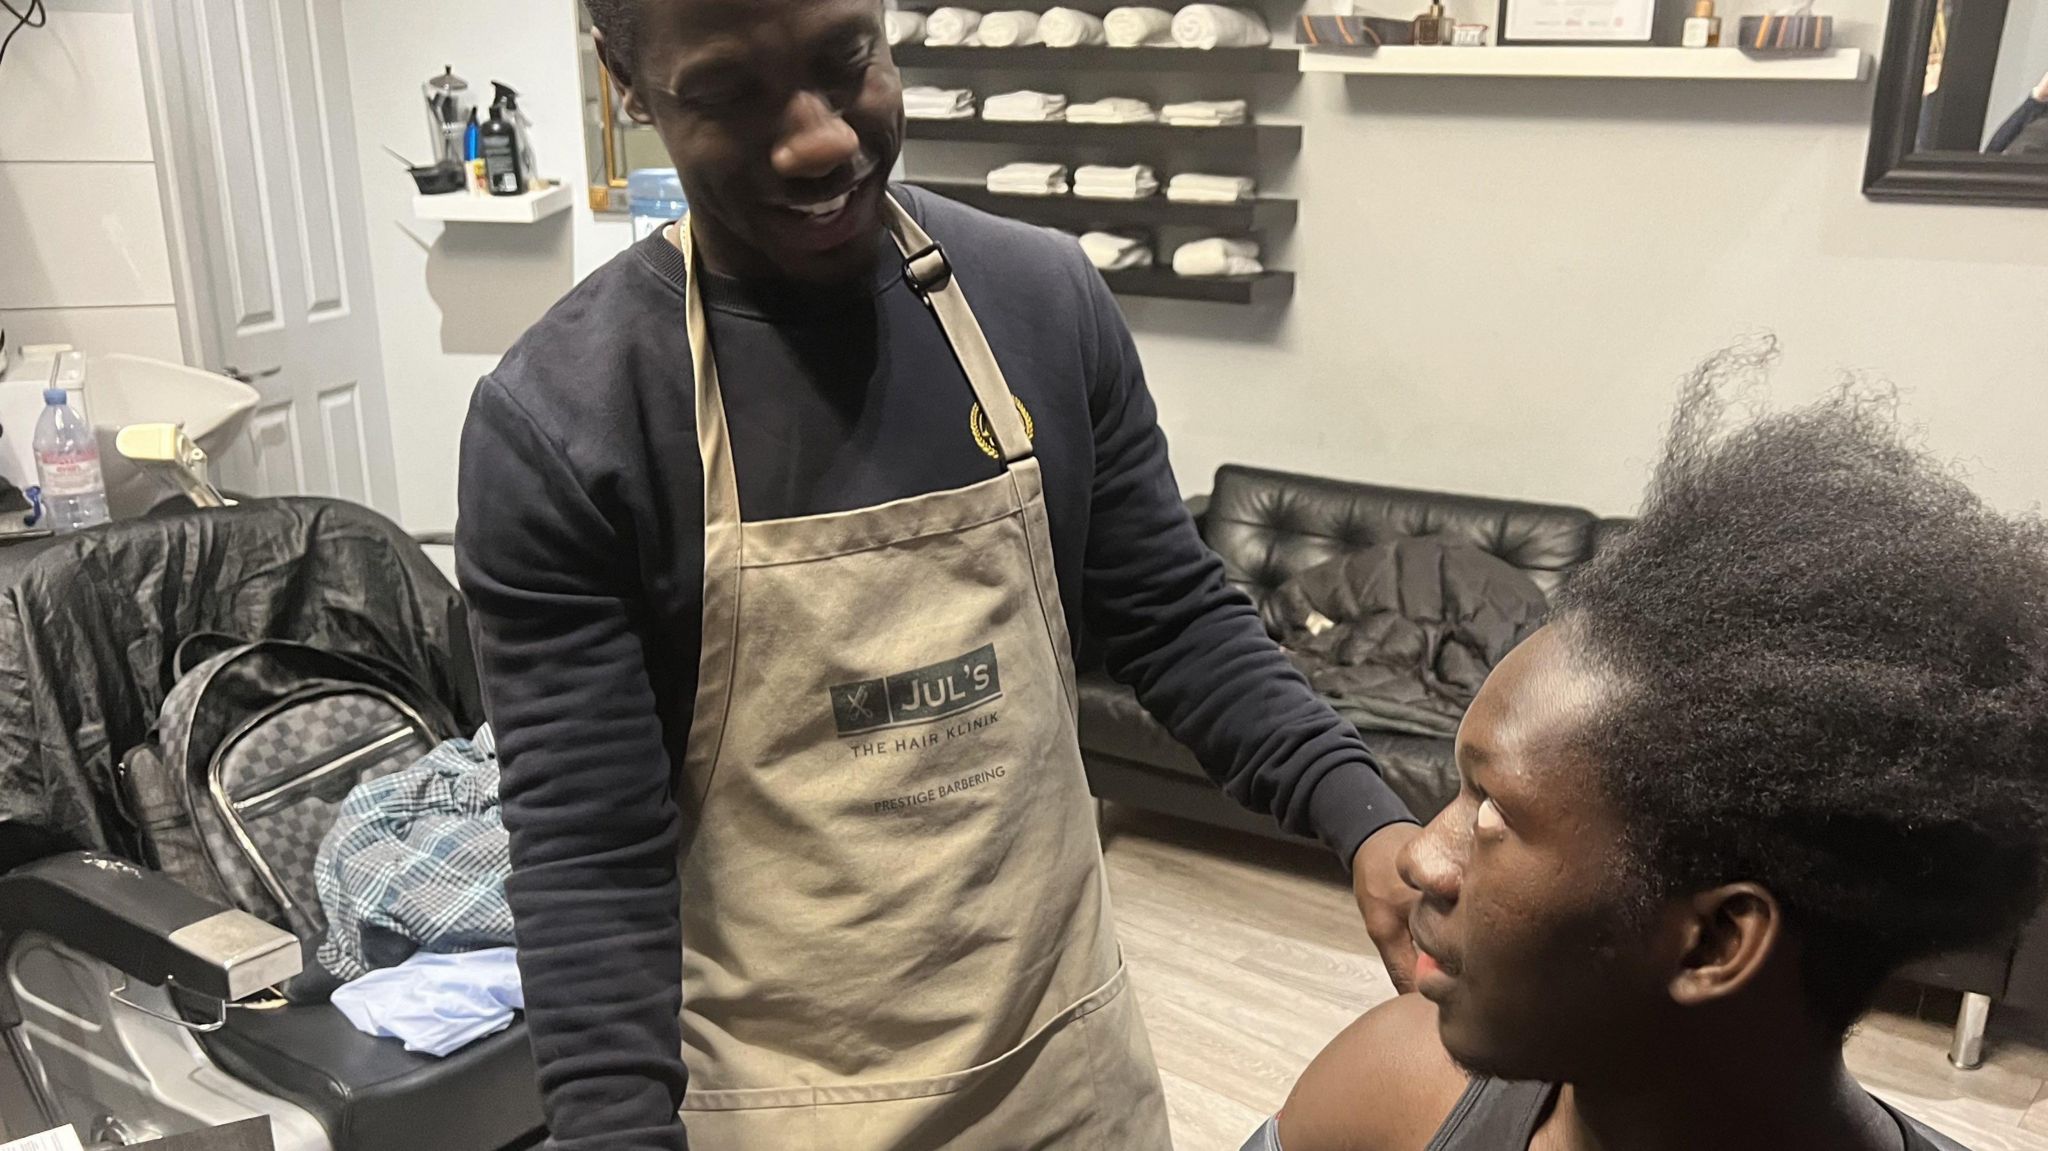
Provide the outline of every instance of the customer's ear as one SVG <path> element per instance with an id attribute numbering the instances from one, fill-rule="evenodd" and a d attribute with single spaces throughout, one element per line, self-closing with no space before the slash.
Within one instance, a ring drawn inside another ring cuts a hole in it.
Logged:
<path id="1" fill-rule="evenodd" d="M 1758 976 L 1780 944 L 1784 928 L 1782 908 L 1768 891 L 1753 883 L 1736 883 L 1700 892 L 1679 904 L 1683 944 L 1679 966 L 1670 981 L 1670 994 L 1682 1006 L 1702 1005 L 1731 996 L 1749 985 Z"/>

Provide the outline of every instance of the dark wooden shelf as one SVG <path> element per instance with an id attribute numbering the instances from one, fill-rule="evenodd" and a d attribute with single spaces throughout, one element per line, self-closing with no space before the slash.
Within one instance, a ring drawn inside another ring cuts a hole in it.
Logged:
<path id="1" fill-rule="evenodd" d="M 1095 200 L 1068 195 L 1039 197 L 991 193 L 984 184 L 965 181 L 912 179 L 908 182 L 990 213 L 1039 224 L 1072 230 L 1130 227 L 1188 227 L 1230 232 L 1241 232 L 1286 226 L 1296 220 L 1297 204 L 1291 199 L 1263 198 L 1235 205 L 1175 203 L 1160 195 L 1137 201 Z"/>
<path id="2" fill-rule="evenodd" d="M 909 140 L 1040 145 L 1071 144 L 1100 144 L 1129 149 L 1200 149 L 1254 151 L 1262 145 L 1298 150 L 1303 133 L 1300 124 L 1250 124 L 1221 127 L 1178 127 L 1161 124 L 1098 125 L 1060 122 L 1038 123 L 1001 122 L 978 119 L 941 120 L 911 119 L 906 122 Z"/>
<path id="3" fill-rule="evenodd" d="M 1204 278 L 1177 276 L 1167 269 L 1154 268 L 1104 273 L 1105 279 L 1114 293 L 1121 295 L 1243 305 L 1275 304 L 1287 301 L 1293 295 L 1294 277 L 1292 272 L 1270 271 L 1257 276 Z"/>
<path id="4" fill-rule="evenodd" d="M 894 61 L 901 67 L 982 70 L 1227 73 L 1299 74 L 1300 53 L 1283 48 L 1220 49 L 1208 50 L 1150 47 L 1124 49 L 1099 47 L 1053 49 L 1040 46 L 1013 48 L 945 47 L 905 44 L 893 48 Z"/>

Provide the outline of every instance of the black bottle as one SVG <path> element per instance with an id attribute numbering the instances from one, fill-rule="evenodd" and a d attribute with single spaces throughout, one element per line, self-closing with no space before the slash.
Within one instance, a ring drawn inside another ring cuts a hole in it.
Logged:
<path id="1" fill-rule="evenodd" d="M 525 194 L 529 185 L 529 175 L 523 164 L 524 147 L 517 121 L 517 92 L 501 82 L 495 83 L 496 95 L 489 118 L 479 128 L 479 153 L 484 163 L 487 186 L 492 195 L 507 196 Z"/>

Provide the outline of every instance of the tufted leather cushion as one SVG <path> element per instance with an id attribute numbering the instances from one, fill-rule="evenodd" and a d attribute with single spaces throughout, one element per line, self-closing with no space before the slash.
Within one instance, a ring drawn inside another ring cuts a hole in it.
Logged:
<path id="1" fill-rule="evenodd" d="M 1204 536 L 1224 560 L 1228 577 L 1263 607 L 1265 598 L 1292 577 L 1329 560 L 1373 546 L 1390 537 L 1436 535 L 1477 546 L 1525 571 L 1546 595 L 1555 594 L 1573 568 L 1589 559 L 1596 542 L 1596 517 L 1582 509 L 1373 485 L 1230 465 L 1220 468 L 1204 522 Z"/>

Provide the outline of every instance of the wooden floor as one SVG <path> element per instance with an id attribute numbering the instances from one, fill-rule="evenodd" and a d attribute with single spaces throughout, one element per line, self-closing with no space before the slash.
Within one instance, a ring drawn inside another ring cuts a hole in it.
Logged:
<path id="1" fill-rule="evenodd" d="M 1393 991 L 1360 923 L 1348 887 L 1322 853 L 1121 809 L 1111 809 L 1107 851 L 1120 935 L 1160 1064 L 1178 1151 L 1234 1151 L 1283 1102 L 1297 1074 L 1336 1032 Z M 1985 1067 L 1973 1072 L 1956 1071 L 1945 1059 L 1955 997 L 1906 991 L 1863 1023 L 1849 1043 L 1850 1067 L 1873 1092 L 1978 1151 L 2048 1151 L 2048 1034 L 1995 1011 Z"/>

